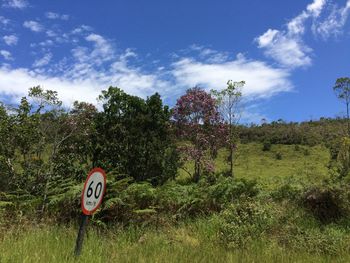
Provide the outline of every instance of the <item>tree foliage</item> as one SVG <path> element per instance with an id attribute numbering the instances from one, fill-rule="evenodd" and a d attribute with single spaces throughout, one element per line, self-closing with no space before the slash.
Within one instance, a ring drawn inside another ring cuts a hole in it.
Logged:
<path id="1" fill-rule="evenodd" d="M 179 98 L 173 110 L 173 118 L 176 124 L 177 132 L 178 136 L 184 141 L 188 141 L 191 143 L 181 146 L 180 149 L 186 161 L 190 160 L 194 161 L 195 170 L 193 177 L 194 181 L 198 182 L 203 169 L 210 171 L 214 169 L 211 159 L 215 156 L 219 146 L 219 142 L 222 138 L 221 134 L 224 130 L 222 124 L 222 120 L 218 111 L 216 100 L 209 94 L 198 87 L 190 89 L 185 94 Z M 210 155 L 206 154 L 210 150 Z"/>
<path id="2" fill-rule="evenodd" d="M 346 109 L 347 125 L 348 135 L 350 135 L 350 124 L 349 113 L 350 93 L 350 78 L 346 77 L 342 77 L 337 79 L 333 89 L 336 95 L 339 99 L 344 101 L 346 105 Z"/>
<path id="3" fill-rule="evenodd" d="M 219 110 L 225 122 L 227 131 L 226 147 L 228 148 L 229 152 L 229 156 L 228 161 L 230 165 L 230 175 L 233 176 L 234 174 L 233 168 L 234 162 L 234 152 L 237 146 L 238 137 L 237 130 L 234 126 L 238 123 L 240 117 L 242 93 L 241 88 L 245 85 L 245 81 L 235 82 L 231 80 L 227 82 L 227 88 L 220 91 L 214 90 L 211 91 L 215 98 L 219 107 Z"/>
<path id="4" fill-rule="evenodd" d="M 170 112 L 168 107 L 163 105 L 159 95 L 157 93 L 144 100 L 138 97 L 127 94 L 118 88 L 111 87 L 107 90 L 102 92 L 100 99 L 104 102 L 103 107 L 104 111 L 99 113 L 96 120 L 96 146 L 93 159 L 95 163 L 104 167 L 108 170 L 114 170 L 121 174 L 125 174 L 132 177 L 138 181 L 149 181 L 155 184 L 163 183 L 169 178 L 175 177 L 177 167 L 176 164 L 176 156 L 175 148 L 170 135 L 170 126 L 169 124 Z"/>

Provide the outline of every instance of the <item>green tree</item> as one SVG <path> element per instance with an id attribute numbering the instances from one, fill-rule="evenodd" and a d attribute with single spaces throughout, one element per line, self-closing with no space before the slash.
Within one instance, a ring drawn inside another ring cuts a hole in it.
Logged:
<path id="1" fill-rule="evenodd" d="M 67 114 L 61 117 L 61 124 L 67 131 L 71 131 L 67 139 L 62 142 L 54 159 L 55 164 L 54 167 L 54 173 L 66 178 L 70 178 L 81 181 L 86 176 L 86 172 L 95 165 L 92 161 L 94 148 L 93 139 L 96 135 L 95 123 L 94 122 L 97 114 L 97 110 L 95 106 L 89 103 L 75 101 L 72 110 Z"/>
<path id="2" fill-rule="evenodd" d="M 109 170 L 115 170 L 117 173 L 129 175 L 138 181 L 149 181 L 155 184 L 159 184 L 176 175 L 176 168 L 175 148 L 170 135 L 170 112 L 167 106 L 163 106 L 160 96 L 157 93 L 144 100 L 136 96 L 132 96 L 117 88 L 111 87 L 107 90 L 102 92 L 100 99 L 104 103 L 103 106 L 104 111 L 97 114 L 95 122 L 96 124 L 97 137 L 95 139 L 94 162 Z"/>
<path id="3" fill-rule="evenodd" d="M 13 136 L 14 132 L 14 118 L 8 114 L 5 106 L 1 102 L 0 105 L 0 162 L 0 191 L 4 191 L 9 190 L 12 181 L 15 173 L 14 168 L 13 161 L 15 153 L 15 145 Z"/>
<path id="4" fill-rule="evenodd" d="M 227 144 L 229 152 L 229 157 L 228 159 L 230 167 L 230 173 L 233 178 L 234 174 L 234 155 L 238 138 L 238 135 L 235 131 L 235 127 L 238 123 L 240 117 L 241 105 L 241 101 L 242 95 L 241 88 L 245 85 L 245 81 L 234 82 L 230 79 L 227 83 L 227 88 L 220 91 L 212 90 L 211 92 L 216 99 L 218 104 L 220 113 L 225 121 L 228 128 L 228 133 Z"/>
<path id="5" fill-rule="evenodd" d="M 43 212 L 47 204 L 49 188 L 52 181 L 63 175 L 55 173 L 57 166 L 62 165 L 57 162 L 60 150 L 64 144 L 74 133 L 75 127 L 71 125 L 69 115 L 62 106 L 62 102 L 59 100 L 57 92 L 49 90 L 44 90 L 39 85 L 29 89 L 28 98 L 23 97 L 17 110 L 15 132 L 15 142 L 17 147 L 23 158 L 22 158 L 20 174 L 16 175 L 17 181 L 17 187 L 32 195 L 39 197 L 42 201 L 42 210 Z"/>
<path id="6" fill-rule="evenodd" d="M 183 161 L 194 161 L 194 171 L 193 178 L 194 182 L 198 182 L 203 170 L 210 172 L 214 171 L 214 165 L 212 161 L 222 136 L 223 129 L 220 115 L 217 109 L 216 101 L 209 93 L 198 87 L 193 87 L 195 88 L 188 89 L 185 94 L 178 99 L 173 111 L 173 118 L 175 121 L 179 138 L 190 143 L 179 147 L 179 149 L 182 153 Z M 191 175 L 192 174 L 183 167 L 181 168 Z M 208 155 L 208 150 L 212 154 Z"/>
<path id="7" fill-rule="evenodd" d="M 348 135 L 350 135 L 350 121 L 349 114 L 350 94 L 350 78 L 346 77 L 342 77 L 344 78 L 338 78 L 333 88 L 334 91 L 336 95 L 339 99 L 344 101 L 346 105 L 346 109 L 347 127 Z"/>

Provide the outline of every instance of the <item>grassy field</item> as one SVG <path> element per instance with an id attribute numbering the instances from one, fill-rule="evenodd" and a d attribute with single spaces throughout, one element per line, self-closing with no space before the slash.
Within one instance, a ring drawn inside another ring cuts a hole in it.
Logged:
<path id="1" fill-rule="evenodd" d="M 291 180 L 295 179 L 306 183 L 313 182 L 319 182 L 324 179 L 329 177 L 327 167 L 330 158 L 328 149 L 320 145 L 312 147 L 305 146 L 285 145 L 272 145 L 271 151 L 263 151 L 263 145 L 256 143 L 240 144 L 236 153 L 235 166 L 235 176 L 238 178 L 256 179 L 265 189 L 274 189 L 287 179 Z M 229 167 L 225 159 L 228 155 L 227 150 L 221 149 L 215 162 L 217 171 L 223 171 Z M 183 171 L 179 169 L 179 180 L 185 179 L 188 175 Z M 189 163 L 186 167 L 193 172 L 193 164 Z M 278 153 L 282 159 L 275 158 Z"/>
<path id="2" fill-rule="evenodd" d="M 175 224 L 166 224 L 144 227 L 98 226 L 95 221 L 90 223 L 88 234 L 85 239 L 82 255 L 78 258 L 73 257 L 73 253 L 78 226 L 73 224 L 69 225 L 43 224 L 23 224 L 1 227 L 0 221 L 0 263 L 7 262 L 148 262 L 305 262 L 350 262 L 350 256 L 347 248 L 350 244 L 350 224 L 346 221 L 340 224 L 321 225 L 301 209 L 290 206 L 285 203 L 275 203 L 271 205 L 263 203 L 272 199 L 257 200 L 262 204 L 262 209 L 275 209 L 278 213 L 278 224 L 267 232 L 263 232 L 259 237 L 249 241 L 247 246 L 238 249 L 223 243 L 219 237 L 220 231 L 219 215 L 215 214 L 204 218 L 186 219 Z M 288 145 L 273 145 L 270 151 L 262 151 L 262 144 L 251 144 L 239 145 L 235 166 L 235 173 L 238 178 L 256 179 L 263 192 L 268 193 L 289 181 L 297 180 L 306 184 L 319 182 L 328 177 L 327 165 L 329 161 L 329 154 L 326 148 L 319 146 L 312 147 Z M 217 171 L 224 171 L 227 166 L 224 160 L 227 152 L 221 150 L 216 161 Z M 181 171 L 177 180 L 188 180 L 188 175 Z M 237 230 L 247 233 L 247 229 L 243 226 Z M 192 164 L 187 164 L 190 169 Z"/>
<path id="3" fill-rule="evenodd" d="M 135 228 L 123 229 L 112 228 L 102 231 L 90 230 L 84 244 L 83 251 L 79 258 L 73 257 L 73 250 L 77 231 L 77 227 L 60 227 L 36 226 L 21 230 L 17 229 L 8 231 L 0 240 L 0 262 L 51 262 L 55 263 L 74 262 L 173 262 L 267 262 L 350 262 L 350 256 L 345 254 L 336 257 L 290 251 L 270 241 L 260 240 L 253 242 L 250 246 L 243 250 L 228 249 L 218 244 L 215 239 L 215 224 L 203 219 L 195 222 L 185 223 L 180 226 L 157 230 L 148 229 L 144 230 Z"/>

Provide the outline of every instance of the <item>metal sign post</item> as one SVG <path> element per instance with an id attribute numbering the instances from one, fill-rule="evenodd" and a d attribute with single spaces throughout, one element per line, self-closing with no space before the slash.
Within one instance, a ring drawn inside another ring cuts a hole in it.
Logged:
<path id="1" fill-rule="evenodd" d="M 86 229 L 89 217 L 91 215 L 98 209 L 102 202 L 103 197 L 105 193 L 106 187 L 106 175 L 104 171 L 100 168 L 95 168 L 90 171 L 86 180 L 84 186 L 82 193 L 81 202 L 81 206 L 83 214 L 82 213 L 81 221 L 76 241 L 75 251 L 74 252 L 75 256 L 79 256 L 81 252 L 83 243 L 84 236 Z"/>

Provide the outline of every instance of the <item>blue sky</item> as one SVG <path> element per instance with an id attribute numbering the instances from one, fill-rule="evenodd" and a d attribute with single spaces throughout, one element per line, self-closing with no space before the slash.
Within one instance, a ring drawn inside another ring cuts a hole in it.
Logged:
<path id="1" fill-rule="evenodd" d="M 218 1 L 180 0 L 120 1 L 62 0 L 58 1 L 36 0 L 0 0 L 0 100 L 10 103 L 15 103 L 26 94 L 29 87 L 39 85 L 46 89 L 55 89 L 68 108 L 75 99 L 95 103 L 100 91 L 111 85 L 120 87 L 129 93 L 143 97 L 159 92 L 166 103 L 172 106 L 188 88 L 198 85 L 208 90 L 225 88 L 227 80 L 246 81 L 243 91 L 245 102 L 243 121 L 259 123 L 262 118 L 272 121 L 281 118 L 288 121 L 298 121 L 316 119 L 322 116 L 328 117 L 343 116 L 345 106 L 335 98 L 332 87 L 337 77 L 350 76 L 350 24 L 348 17 L 350 13 L 350 0 L 302 0 L 296 1 L 260 0 Z"/>

